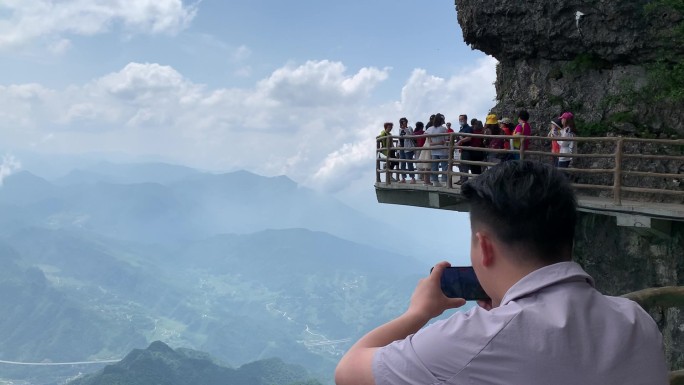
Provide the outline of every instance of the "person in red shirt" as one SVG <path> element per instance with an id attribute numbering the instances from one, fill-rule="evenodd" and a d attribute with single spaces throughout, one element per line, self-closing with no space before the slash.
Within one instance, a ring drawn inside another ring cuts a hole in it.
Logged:
<path id="1" fill-rule="evenodd" d="M 502 118 L 499 122 L 499 126 L 501 130 L 501 134 L 511 136 L 513 132 L 513 128 L 510 118 Z M 512 147 L 511 143 L 513 139 L 504 140 L 503 149 L 510 150 Z M 510 153 L 506 153 L 504 154 L 500 154 L 501 161 L 506 161 L 512 159 Z"/>
<path id="2" fill-rule="evenodd" d="M 424 123 L 419 121 L 415 123 L 415 127 L 414 132 L 413 130 L 414 135 L 423 135 L 424 133 Z M 417 137 L 416 140 L 417 147 L 423 147 L 424 144 L 426 139 L 425 137 Z"/>

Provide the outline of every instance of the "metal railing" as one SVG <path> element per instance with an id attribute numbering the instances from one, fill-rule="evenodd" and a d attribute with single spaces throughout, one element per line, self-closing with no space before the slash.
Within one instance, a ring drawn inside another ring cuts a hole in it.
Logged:
<path id="1" fill-rule="evenodd" d="M 490 135 L 458 133 L 402 136 L 403 140 L 434 137 L 447 138 L 442 146 L 430 146 L 428 150 L 447 150 L 447 159 L 418 160 L 418 151 L 425 151 L 424 147 L 398 147 L 399 136 L 387 136 L 378 138 L 376 148 L 376 183 L 389 185 L 397 182 L 400 175 L 411 174 L 424 176 L 437 175 L 439 179 L 447 178 L 444 188 L 449 189 L 460 188 L 454 185 L 454 177 L 476 177 L 477 175 L 455 171 L 460 165 L 480 166 L 484 169 L 499 163 L 483 160 L 461 160 L 458 154 L 463 151 L 468 151 L 484 153 L 484 159 L 489 154 L 509 154 L 521 159 L 532 159 L 551 163 L 553 158 L 572 158 L 572 167 L 564 168 L 571 178 L 573 187 L 577 190 L 579 195 L 602 192 L 611 194 L 615 205 L 620 205 L 625 193 L 638 194 L 653 194 L 670 197 L 678 200 L 684 196 L 684 140 L 646 139 L 627 137 L 577 137 L 567 138 L 528 136 Z M 458 146 L 457 139 L 465 137 L 480 138 L 484 141 L 500 138 L 505 141 L 518 140 L 527 141 L 528 145 L 521 145 L 519 149 L 497 149 L 482 147 Z M 555 153 L 543 150 L 551 147 L 551 141 L 576 141 L 574 154 Z M 418 170 L 417 164 L 430 164 L 447 162 L 446 170 Z M 401 159 L 398 153 L 402 150 L 416 153 L 414 159 Z M 403 170 L 399 167 L 402 162 L 413 163 L 414 171 Z M 608 180 L 612 178 L 612 183 L 600 183 Z"/>

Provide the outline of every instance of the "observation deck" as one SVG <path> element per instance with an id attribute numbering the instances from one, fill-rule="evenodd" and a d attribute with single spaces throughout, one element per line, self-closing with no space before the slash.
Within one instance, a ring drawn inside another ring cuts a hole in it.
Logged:
<path id="1" fill-rule="evenodd" d="M 616 217 L 617 225 L 640 227 L 668 233 L 671 221 L 684 221 L 684 144 L 684 140 L 648 139 L 617 137 L 576 137 L 562 139 L 576 142 L 576 153 L 562 155 L 573 159 L 571 168 L 565 168 L 575 190 L 580 211 Z M 399 150 L 420 151 L 419 147 L 398 147 L 398 136 L 389 136 L 378 139 L 376 153 L 376 178 L 375 187 L 378 202 L 468 212 L 469 208 L 456 181 L 463 175 L 472 178 L 478 176 L 457 171 L 462 164 L 480 166 L 483 170 L 496 163 L 484 161 L 460 160 L 459 153 L 463 150 L 474 151 L 474 147 L 455 146 L 456 138 L 470 136 L 489 140 L 500 137 L 509 142 L 512 136 L 452 133 L 445 135 L 403 136 L 409 138 L 449 136 L 444 146 L 432 146 L 430 149 L 447 149 L 447 160 L 411 160 L 415 167 L 419 162 L 423 165 L 447 161 L 447 169 L 435 172 L 444 181 L 435 185 L 424 185 L 422 179 L 433 171 L 414 171 L 410 173 L 399 169 L 399 163 L 408 161 L 399 158 Z M 551 149 L 550 141 L 558 138 L 527 136 L 517 137 L 529 142 L 528 149 L 513 150 L 477 148 L 481 152 L 492 154 L 516 154 L 521 158 L 551 163 L 554 157 L 561 156 L 542 149 Z M 416 184 L 398 183 L 402 173 L 416 174 Z M 386 165 L 397 162 L 397 167 L 392 169 Z"/>

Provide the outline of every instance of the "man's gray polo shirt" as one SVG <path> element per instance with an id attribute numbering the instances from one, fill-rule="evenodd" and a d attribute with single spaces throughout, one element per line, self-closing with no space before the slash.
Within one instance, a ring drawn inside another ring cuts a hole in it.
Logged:
<path id="1" fill-rule="evenodd" d="M 377 350 L 372 363 L 376 385 L 422 384 L 580 385 L 642 384 L 647 385 L 668 384 L 668 371 L 665 361 L 661 335 L 653 319 L 637 304 L 624 298 L 604 296 L 594 288 L 592 279 L 574 262 L 564 262 L 542 268 L 529 274 L 509 289 L 500 306 L 489 311 L 476 307 L 425 327 L 415 334 Z"/>

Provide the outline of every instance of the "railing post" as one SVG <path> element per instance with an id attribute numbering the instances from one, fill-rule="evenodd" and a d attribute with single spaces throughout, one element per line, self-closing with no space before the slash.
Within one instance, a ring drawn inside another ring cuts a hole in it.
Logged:
<path id="1" fill-rule="evenodd" d="M 380 156 L 379 152 L 378 154 L 377 141 L 376 144 L 376 168 L 375 172 L 376 176 L 376 183 L 381 183 L 381 179 L 380 172 L 381 174 L 380 167 L 381 161 Z"/>
<path id="2" fill-rule="evenodd" d="M 614 204 L 620 207 L 621 203 L 621 198 L 622 176 L 622 166 L 623 144 L 623 138 L 621 137 L 617 139 L 615 153 L 615 163 L 614 186 L 613 194 L 614 196 Z"/>
<path id="3" fill-rule="evenodd" d="M 387 135 L 385 138 L 385 145 L 387 149 L 385 169 L 386 169 L 386 179 L 385 183 L 389 185 L 390 184 L 391 184 L 392 179 L 391 170 L 392 162 L 390 161 L 392 153 L 391 150 L 392 152 L 393 139 L 391 135 Z"/>
<path id="4" fill-rule="evenodd" d="M 454 149 L 454 133 L 450 133 L 449 140 L 449 147 L 447 175 L 447 188 L 452 188 L 453 175 Z"/>
<path id="5" fill-rule="evenodd" d="M 524 150 L 526 142 L 525 144 L 525 142 L 524 135 L 519 135 L 521 136 L 520 143 L 519 156 L 520 154 L 520 160 L 523 161 L 525 156 L 525 150 Z"/>

